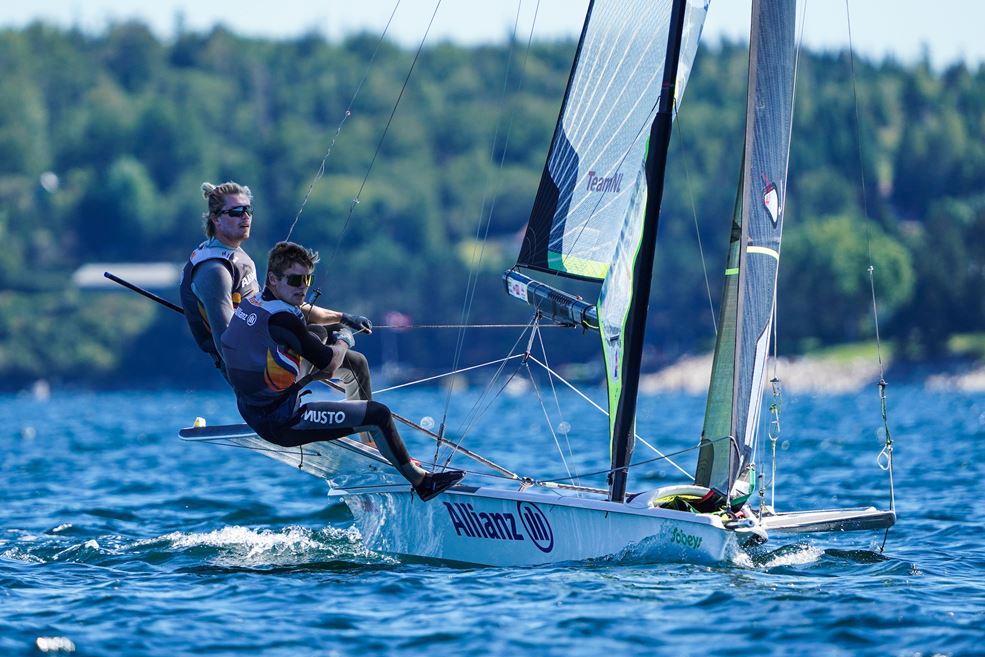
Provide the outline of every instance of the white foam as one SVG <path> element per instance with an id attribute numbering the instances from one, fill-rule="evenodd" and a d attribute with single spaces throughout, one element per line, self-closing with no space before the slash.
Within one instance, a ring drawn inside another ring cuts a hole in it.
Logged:
<path id="1" fill-rule="evenodd" d="M 37 637 L 35 643 L 38 650 L 45 653 L 54 652 L 75 652 L 76 648 L 74 642 L 66 637 Z"/>
<path id="2" fill-rule="evenodd" d="M 314 559 L 359 558 L 377 555 L 363 547 L 358 529 L 354 527 L 343 529 L 328 527 L 317 530 L 299 527 L 291 527 L 280 530 L 256 529 L 239 526 L 228 526 L 211 532 L 197 533 L 175 532 L 150 541 L 140 541 L 145 544 L 162 540 L 169 541 L 175 549 L 181 550 L 202 547 L 216 548 L 221 553 L 215 563 L 234 565 L 270 565 L 304 563 Z"/>
<path id="3" fill-rule="evenodd" d="M 811 545 L 797 545 L 795 550 L 785 551 L 781 554 L 771 555 L 770 559 L 761 566 L 766 569 L 777 567 L 787 566 L 804 565 L 817 562 L 824 554 L 823 550 Z"/>

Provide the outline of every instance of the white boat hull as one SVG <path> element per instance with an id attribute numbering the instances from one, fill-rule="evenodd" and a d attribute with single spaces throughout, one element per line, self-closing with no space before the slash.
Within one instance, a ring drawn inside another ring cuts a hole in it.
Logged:
<path id="1" fill-rule="evenodd" d="M 371 549 L 385 553 L 466 564 L 497 566 L 526 566 L 611 558 L 619 561 L 717 563 L 727 560 L 736 544 L 735 533 L 725 529 L 717 516 L 648 508 L 559 495 L 459 486 L 426 503 L 411 494 L 409 486 L 391 486 L 384 490 L 361 493 L 342 493 L 366 544 Z"/>
<path id="2" fill-rule="evenodd" d="M 685 487 L 669 487 L 639 494 L 634 503 L 620 504 L 585 497 L 548 492 L 525 491 L 458 485 L 427 503 L 412 494 L 410 486 L 377 451 L 349 438 L 305 445 L 303 449 L 278 447 L 261 439 L 244 424 L 218 427 L 182 429 L 180 433 L 185 440 L 229 444 L 252 449 L 327 481 L 330 493 L 348 504 L 367 547 L 380 552 L 456 563 L 501 566 L 523 566 L 601 559 L 649 562 L 719 563 L 729 559 L 735 546 L 748 540 L 766 540 L 767 533 L 796 533 L 867 530 L 889 527 L 896 521 L 894 512 L 867 508 L 795 512 L 765 515 L 758 523 L 751 520 L 734 528 L 725 528 L 719 516 L 649 507 L 648 501 Z"/>

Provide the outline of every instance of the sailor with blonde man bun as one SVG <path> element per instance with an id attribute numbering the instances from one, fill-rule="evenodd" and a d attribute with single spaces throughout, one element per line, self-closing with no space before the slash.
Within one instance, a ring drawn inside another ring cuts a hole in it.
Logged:
<path id="1" fill-rule="evenodd" d="M 319 254 L 296 243 L 280 242 L 270 251 L 264 288 L 261 293 L 242 300 L 221 339 L 222 353 L 228 379 L 236 394 L 239 411 L 246 422 L 260 437 L 274 444 L 289 447 L 336 439 L 358 432 L 371 433 L 379 451 L 412 485 L 415 492 L 424 500 L 431 499 L 462 479 L 465 473 L 455 470 L 433 473 L 425 471 L 412 460 L 397 430 L 388 406 L 369 400 L 343 400 L 300 403 L 301 390 L 310 380 L 332 378 L 355 342 L 351 328 L 342 327 L 325 341 L 310 331 L 305 322 L 306 297 Z M 306 360 L 314 369 L 307 375 L 302 374 L 302 364 Z"/>
<path id="2" fill-rule="evenodd" d="M 250 236 L 254 217 L 253 196 L 250 187 L 231 181 L 217 185 L 204 181 L 200 188 L 207 203 L 207 210 L 202 216 L 207 239 L 193 251 L 183 270 L 180 285 L 180 296 L 189 328 L 198 346 L 212 357 L 216 366 L 226 376 L 221 350 L 221 338 L 241 300 L 259 292 L 255 263 L 241 246 Z M 309 330 L 325 340 L 331 328 L 341 325 L 357 332 L 372 333 L 372 324 L 367 318 L 303 303 L 301 307 Z M 337 376 L 344 386 L 347 399 L 369 400 L 373 397 L 368 363 L 364 355 L 355 351 L 348 351 L 337 369 Z"/>

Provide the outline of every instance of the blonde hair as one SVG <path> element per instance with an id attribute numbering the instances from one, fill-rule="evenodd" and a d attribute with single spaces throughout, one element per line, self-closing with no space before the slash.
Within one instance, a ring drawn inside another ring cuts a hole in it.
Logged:
<path id="1" fill-rule="evenodd" d="M 230 195 L 245 194 L 252 204 L 252 193 L 249 187 L 230 181 L 217 185 L 207 182 L 202 182 L 201 189 L 204 198 L 208 201 L 208 211 L 203 213 L 204 227 L 207 236 L 211 238 L 215 236 L 215 227 L 211 219 L 217 217 L 223 208 L 226 196 Z"/>

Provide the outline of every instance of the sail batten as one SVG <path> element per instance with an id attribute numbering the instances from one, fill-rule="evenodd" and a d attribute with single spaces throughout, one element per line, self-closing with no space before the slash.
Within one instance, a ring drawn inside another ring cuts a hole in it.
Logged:
<path id="1" fill-rule="evenodd" d="M 602 281 L 607 275 L 627 212 L 657 106 L 663 70 L 672 0 L 597 0 L 591 4 L 555 132 L 516 266 L 549 272 L 565 277 Z M 694 52 L 690 52 L 684 70 L 689 70 Z M 704 9 L 704 3 L 691 0 L 691 4 Z"/>

